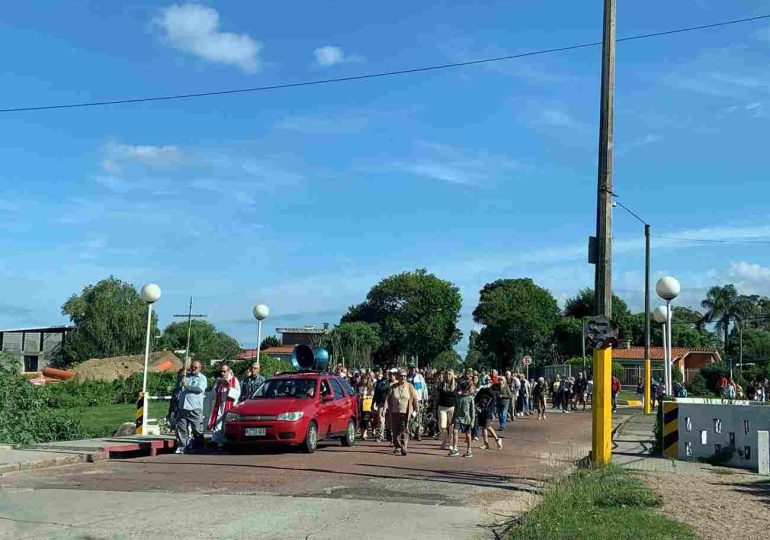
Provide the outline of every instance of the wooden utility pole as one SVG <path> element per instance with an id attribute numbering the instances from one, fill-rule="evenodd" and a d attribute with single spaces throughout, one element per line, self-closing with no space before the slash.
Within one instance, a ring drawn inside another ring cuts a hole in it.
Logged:
<path id="1" fill-rule="evenodd" d="M 616 0 L 604 0 L 602 60 L 598 173 L 598 183 L 596 225 L 596 243 L 595 292 L 596 315 L 612 319 L 612 291 L 611 286 L 613 167 L 613 127 L 616 7 Z M 592 405 L 592 453 L 594 464 L 605 464 L 611 462 L 611 444 L 612 428 L 611 405 L 611 383 L 612 347 L 598 348 L 594 348 L 594 397 Z"/>
<path id="2" fill-rule="evenodd" d="M 645 235 L 645 296 L 644 300 L 645 310 L 645 325 L 644 329 L 645 333 L 644 350 L 644 414 L 652 414 L 651 377 L 650 338 L 650 234 L 650 225 L 645 223 L 644 227 Z"/>
<path id="3" fill-rule="evenodd" d="M 190 300 L 188 314 L 174 314 L 173 317 L 176 318 L 187 318 L 188 322 L 187 337 L 185 353 L 185 372 L 189 371 L 190 365 L 190 358 L 189 354 L 191 335 L 191 324 L 193 318 L 204 318 L 208 316 L 205 314 L 192 314 L 193 301 L 193 297 L 191 295 Z"/>

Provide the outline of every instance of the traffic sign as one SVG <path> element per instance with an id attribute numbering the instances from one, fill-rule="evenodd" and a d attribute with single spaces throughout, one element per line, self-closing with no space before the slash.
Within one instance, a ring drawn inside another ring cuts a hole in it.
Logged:
<path id="1" fill-rule="evenodd" d="M 522 361 L 523 365 L 527 366 L 532 364 L 532 360 L 531 356 L 527 355 L 525 355 L 522 359 Z"/>

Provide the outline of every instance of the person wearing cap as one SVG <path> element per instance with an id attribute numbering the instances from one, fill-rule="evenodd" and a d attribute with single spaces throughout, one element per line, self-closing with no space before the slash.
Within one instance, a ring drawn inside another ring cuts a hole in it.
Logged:
<path id="1" fill-rule="evenodd" d="M 390 388 L 386 402 L 386 409 L 390 417 L 392 441 L 395 448 L 394 453 L 399 454 L 403 456 L 407 456 L 408 434 L 408 425 L 409 421 L 416 413 L 418 405 L 418 395 L 413 385 L 407 381 L 407 373 L 402 370 L 398 372 L 396 383 Z"/>
<path id="2" fill-rule="evenodd" d="M 415 365 L 411 364 L 409 368 L 407 381 L 414 387 L 417 394 L 417 405 L 415 409 L 417 413 L 412 420 L 411 433 L 417 441 L 421 441 L 421 432 L 423 421 L 424 405 L 428 403 L 429 397 L 427 386 L 424 376 L 417 370 Z"/>

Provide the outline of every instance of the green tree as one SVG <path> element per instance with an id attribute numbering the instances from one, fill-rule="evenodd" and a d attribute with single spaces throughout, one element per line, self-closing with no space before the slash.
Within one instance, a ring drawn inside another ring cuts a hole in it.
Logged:
<path id="1" fill-rule="evenodd" d="M 474 322 L 483 325 L 480 335 L 480 339 L 487 350 L 495 355 L 497 366 L 501 368 L 512 366 L 527 352 L 532 351 L 538 347 L 549 346 L 560 315 L 557 303 L 549 291 L 536 285 L 531 278 L 502 279 L 485 285 L 480 292 L 480 301 L 473 313 Z"/>
<path id="2" fill-rule="evenodd" d="M 83 361 L 92 358 L 109 357 L 141 353 L 144 348 L 147 318 L 147 305 L 140 297 L 136 289 L 130 284 L 111 276 L 95 284 L 86 286 L 80 295 L 72 295 L 62 307 L 62 313 L 69 317 L 75 328 L 62 348 L 66 363 Z M 152 334 L 157 333 L 157 317 L 153 314 L 151 325 Z"/>
<path id="3" fill-rule="evenodd" d="M 391 361 L 402 355 L 429 359 L 457 344 L 463 335 L 457 327 L 461 302 L 460 290 L 450 282 L 441 279 L 423 269 L 410 272 L 405 272 L 385 278 L 370 290 L 364 302 L 350 308 L 347 314 L 343 316 L 341 323 L 358 322 L 375 323 L 379 326 L 380 344 L 375 355 L 376 359 L 384 362 Z"/>
<path id="4" fill-rule="evenodd" d="M 260 346 L 260 350 L 264 350 L 268 348 L 280 346 L 282 345 L 281 340 L 276 336 L 272 335 L 264 338 Z"/>
<path id="5" fill-rule="evenodd" d="M 559 354 L 565 357 L 582 357 L 582 320 L 570 317 L 561 317 L 557 323 L 554 333 L 554 338 Z"/>
<path id="6" fill-rule="evenodd" d="M 364 367 L 372 367 L 372 355 L 380 345 L 379 326 L 373 323 L 357 322 L 347 322 L 339 325 L 322 337 L 321 345 L 327 348 L 331 352 L 333 362 L 343 363 L 347 366 Z"/>
<path id="7" fill-rule="evenodd" d="M 458 369 L 462 361 L 462 357 L 454 350 L 448 350 L 440 353 L 430 361 L 429 365 L 431 368 L 439 370 Z"/>
<path id="8" fill-rule="evenodd" d="M 702 316 L 696 311 L 685 308 L 673 308 L 672 345 L 678 347 L 703 348 L 714 348 L 718 345 L 718 341 L 713 333 L 705 329 L 704 325 L 700 323 Z M 644 312 L 631 315 L 632 343 L 638 346 L 644 346 Z M 662 325 L 651 320 L 650 334 L 651 338 L 651 346 L 662 346 Z"/>
<path id="9" fill-rule="evenodd" d="M 19 375 L 22 369 L 22 363 L 18 357 L 10 353 L 0 351 L 0 374 L 13 375 Z"/>
<path id="10" fill-rule="evenodd" d="M 579 291 L 576 296 L 566 301 L 564 312 L 564 316 L 579 319 L 595 316 L 596 314 L 594 289 L 587 288 Z M 612 294 L 612 320 L 617 324 L 619 332 L 619 338 L 624 339 L 632 339 L 631 322 L 631 313 L 626 303 L 619 296 Z"/>
<path id="11" fill-rule="evenodd" d="M 214 359 L 235 359 L 241 348 L 235 339 L 223 332 L 217 330 L 215 326 L 207 321 L 193 320 L 190 323 L 190 357 L 204 362 Z M 186 349 L 187 343 L 188 321 L 172 322 L 165 328 L 157 346 L 164 349 L 175 350 Z"/>
<path id="12" fill-rule="evenodd" d="M 743 329 L 742 338 L 743 349 L 742 360 L 744 364 L 752 363 L 756 365 L 759 370 L 767 370 L 770 366 L 770 331 L 747 327 Z M 741 341 L 739 329 L 734 328 L 732 332 L 731 341 L 731 356 L 737 360 L 740 358 L 740 347 Z"/>
<path id="13" fill-rule="evenodd" d="M 721 287 L 717 286 L 711 287 L 708 292 L 706 297 L 701 304 L 706 311 L 704 315 L 704 321 L 716 324 L 717 328 L 724 340 L 724 348 L 726 355 L 729 348 L 729 328 L 731 323 L 736 323 L 741 320 L 748 309 L 748 304 L 744 298 L 740 298 L 734 285 L 730 284 Z"/>

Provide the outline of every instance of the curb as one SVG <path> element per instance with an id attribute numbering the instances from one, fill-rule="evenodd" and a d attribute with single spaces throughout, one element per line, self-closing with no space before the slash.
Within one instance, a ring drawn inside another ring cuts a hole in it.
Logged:
<path id="1" fill-rule="evenodd" d="M 92 463 L 108 459 L 108 454 L 103 451 L 89 453 L 73 454 L 64 456 L 34 461 L 23 462 L 4 464 L 0 465 L 0 474 L 48 468 L 66 465 L 70 465 L 84 463 Z"/>

